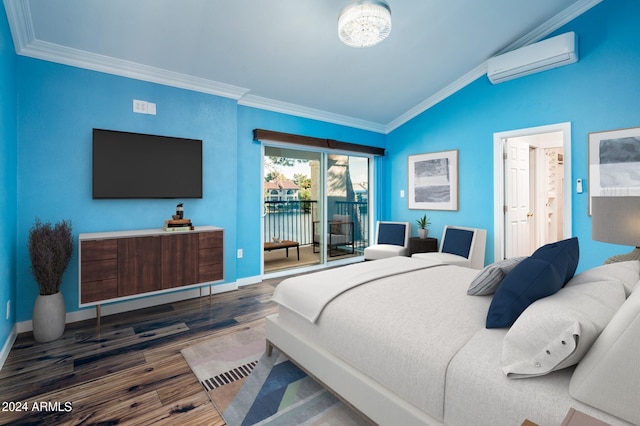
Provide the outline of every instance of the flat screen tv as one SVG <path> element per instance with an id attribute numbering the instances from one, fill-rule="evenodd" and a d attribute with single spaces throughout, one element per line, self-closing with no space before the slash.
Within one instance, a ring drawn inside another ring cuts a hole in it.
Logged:
<path id="1" fill-rule="evenodd" d="M 202 198 L 202 141 L 198 140 L 97 129 L 93 129 L 93 199 L 152 198 Z"/>

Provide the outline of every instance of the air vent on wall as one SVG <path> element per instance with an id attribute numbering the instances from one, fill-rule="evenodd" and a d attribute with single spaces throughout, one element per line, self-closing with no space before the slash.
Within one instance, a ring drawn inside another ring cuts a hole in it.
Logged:
<path id="1" fill-rule="evenodd" d="M 487 75 L 490 81 L 495 84 L 550 69 L 577 62 L 578 57 L 576 38 L 574 31 L 553 37 L 489 59 L 487 65 Z"/>

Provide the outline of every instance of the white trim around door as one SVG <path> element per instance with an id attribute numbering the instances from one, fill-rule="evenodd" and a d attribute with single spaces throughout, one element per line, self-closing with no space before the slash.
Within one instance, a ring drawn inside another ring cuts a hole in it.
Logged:
<path id="1" fill-rule="evenodd" d="M 504 144 L 507 139 L 525 136 L 529 136 L 555 132 L 562 132 L 564 156 L 564 183 L 563 190 L 565 195 L 563 199 L 563 234 L 565 239 L 572 236 L 572 193 L 571 140 L 571 122 L 566 122 L 542 126 L 495 133 L 493 138 L 494 160 L 494 262 L 505 258 L 505 235 L 504 231 L 505 213 L 505 201 Z"/>

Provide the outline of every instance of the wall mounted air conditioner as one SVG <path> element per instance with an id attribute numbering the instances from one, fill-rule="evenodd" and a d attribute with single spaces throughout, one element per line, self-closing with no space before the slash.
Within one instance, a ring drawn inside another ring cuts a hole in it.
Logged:
<path id="1" fill-rule="evenodd" d="M 490 58 L 487 64 L 487 75 L 491 83 L 495 84 L 550 69 L 577 62 L 578 56 L 575 32 L 570 32 L 557 36 Z"/>

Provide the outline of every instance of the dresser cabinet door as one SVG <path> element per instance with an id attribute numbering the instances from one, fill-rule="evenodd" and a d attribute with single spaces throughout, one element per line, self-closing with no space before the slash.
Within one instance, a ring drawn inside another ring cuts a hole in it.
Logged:
<path id="1" fill-rule="evenodd" d="M 144 293 L 161 290 L 162 271 L 161 240 L 160 236 L 151 236 L 147 237 L 125 238 L 118 239 L 118 296 L 120 297 Z"/>
<path id="2" fill-rule="evenodd" d="M 198 234 L 182 234 L 178 235 L 167 235 L 161 237 L 162 243 L 162 289 L 178 287 L 198 283 L 198 253 L 199 241 Z"/>

